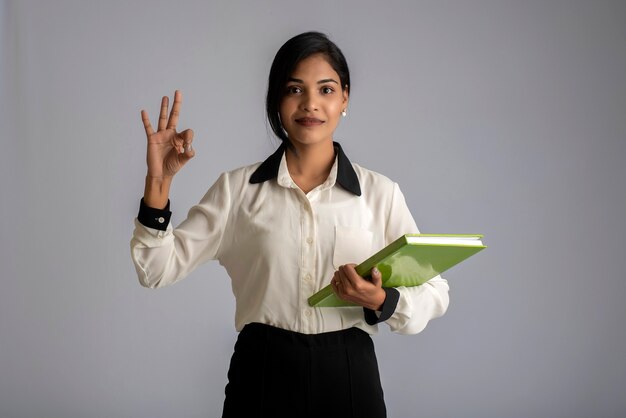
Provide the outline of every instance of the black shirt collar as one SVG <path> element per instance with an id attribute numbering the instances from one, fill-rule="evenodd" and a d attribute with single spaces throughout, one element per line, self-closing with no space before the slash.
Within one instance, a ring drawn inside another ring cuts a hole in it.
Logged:
<path id="1" fill-rule="evenodd" d="M 338 160 L 337 175 L 337 182 L 346 190 L 358 196 L 361 196 L 361 191 L 359 181 L 350 161 L 344 153 L 341 146 L 338 142 L 332 142 L 337 153 Z M 253 184 L 260 183 L 277 177 L 281 160 L 286 148 L 285 142 L 278 149 L 263 162 L 251 176 L 249 181 Z"/>

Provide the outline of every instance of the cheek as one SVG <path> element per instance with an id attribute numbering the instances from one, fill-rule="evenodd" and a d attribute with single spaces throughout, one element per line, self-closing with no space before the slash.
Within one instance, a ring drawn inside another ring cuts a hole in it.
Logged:
<path id="1" fill-rule="evenodd" d="M 344 107 L 344 103 L 341 101 L 334 101 L 332 105 L 332 110 L 333 116 L 339 116 Z"/>
<path id="2" fill-rule="evenodd" d="M 336 122 L 341 119 L 340 116 L 341 116 L 341 112 L 344 108 L 340 104 L 334 103 L 333 106 L 328 109 L 329 115 L 329 117 L 333 119 Z"/>
<path id="3" fill-rule="evenodd" d="M 282 120 L 284 121 L 288 119 L 290 114 L 292 113 L 292 107 L 288 100 L 283 100 L 280 105 L 279 108 L 279 114 Z"/>

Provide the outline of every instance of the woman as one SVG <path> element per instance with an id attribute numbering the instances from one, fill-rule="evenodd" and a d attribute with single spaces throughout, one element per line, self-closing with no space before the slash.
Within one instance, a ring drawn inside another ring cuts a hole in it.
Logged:
<path id="1" fill-rule="evenodd" d="M 283 144 L 265 161 L 223 173 L 176 230 L 169 225 L 169 190 L 173 176 L 194 155 L 192 130 L 176 131 L 182 96 L 177 90 L 169 117 L 167 96 L 162 99 L 157 132 L 153 131 L 146 111 L 141 112 L 148 139 L 148 170 L 145 189 L 131 244 L 131 252 L 141 284 L 150 288 L 172 284 L 209 259 L 217 259 L 228 271 L 236 301 L 235 328 L 240 331 L 229 369 L 223 417 L 261 416 L 268 417 L 342 416 L 385 417 L 386 412 L 371 335 L 377 331 L 378 322 L 386 322 L 393 331 L 404 334 L 420 333 L 430 319 L 443 315 L 448 305 L 448 285 L 440 276 L 416 288 L 382 289 L 379 271 L 374 270 L 370 281 L 358 276 L 353 266 L 403 234 L 418 232 L 398 185 L 385 177 L 349 161 L 340 144 L 333 140 L 334 130 L 348 109 L 350 85 L 348 66 L 340 49 L 323 34 L 308 31 L 289 40 L 280 48 L 270 70 L 266 107 L 270 125 Z M 360 306 L 343 308 L 310 308 L 306 298 L 330 282 L 337 295 Z"/>

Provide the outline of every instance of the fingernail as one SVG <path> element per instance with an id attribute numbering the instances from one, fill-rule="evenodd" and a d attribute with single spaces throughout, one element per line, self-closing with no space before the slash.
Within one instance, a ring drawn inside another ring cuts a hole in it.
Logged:
<path id="1" fill-rule="evenodd" d="M 374 274 L 378 274 L 380 273 L 378 269 L 375 267 L 372 269 L 372 273 Z"/>

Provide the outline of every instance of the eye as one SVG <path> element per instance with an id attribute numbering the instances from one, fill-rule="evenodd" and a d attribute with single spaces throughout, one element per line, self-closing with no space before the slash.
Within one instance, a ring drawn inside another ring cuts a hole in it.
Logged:
<path id="1" fill-rule="evenodd" d="M 287 94 L 298 94 L 302 93 L 302 89 L 300 87 L 293 85 L 291 86 L 287 86 L 287 89 L 286 87 Z"/>
<path id="2" fill-rule="evenodd" d="M 325 86 L 321 88 L 321 90 L 322 94 L 327 95 L 325 94 L 330 94 L 334 92 L 334 90 L 333 88 L 328 86 Z"/>

